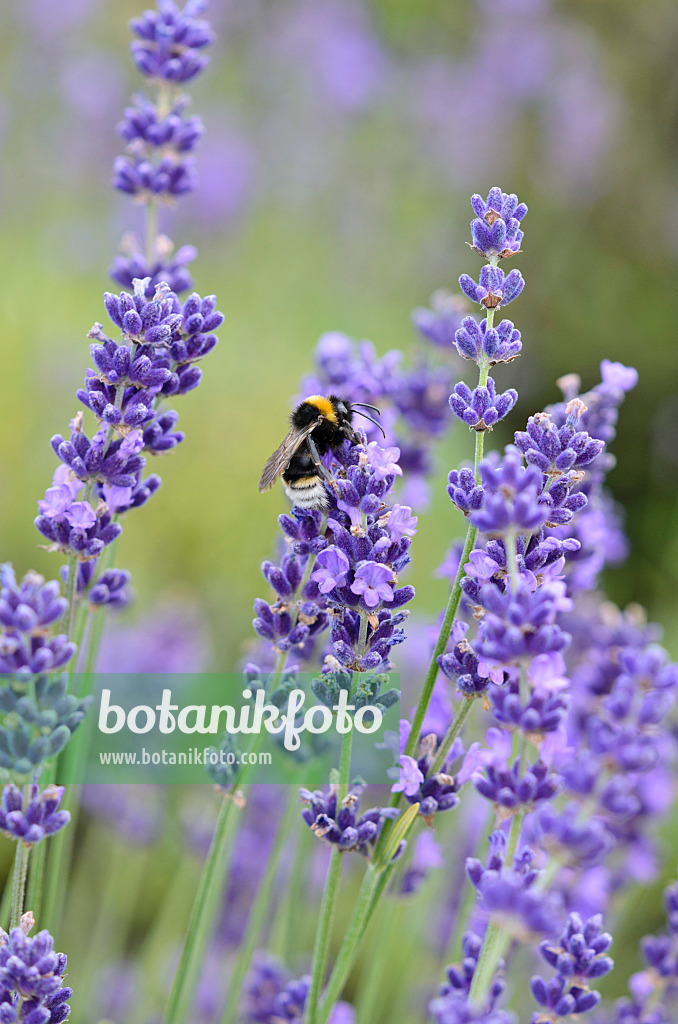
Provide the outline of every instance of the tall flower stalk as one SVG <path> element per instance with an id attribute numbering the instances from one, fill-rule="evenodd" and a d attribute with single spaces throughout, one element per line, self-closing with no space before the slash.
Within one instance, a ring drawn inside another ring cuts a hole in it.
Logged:
<path id="1" fill-rule="evenodd" d="M 111 567 L 126 514 L 146 504 L 162 483 L 157 473 L 145 474 L 148 458 L 166 454 L 185 439 L 177 428 L 178 414 L 165 403 L 198 387 L 203 373 L 198 363 L 218 344 L 215 331 L 223 321 L 214 296 L 178 296 L 192 285 L 185 265 L 195 253 L 187 247 L 174 254 L 170 239 L 158 233 L 159 208 L 169 207 L 195 187 L 196 177 L 192 154 L 204 130 L 200 118 L 187 114 L 188 97 L 183 90 L 208 64 L 204 51 L 214 37 L 210 25 L 199 17 L 205 6 L 200 0 L 190 0 L 181 11 L 171 0 L 159 0 L 158 7 L 131 21 L 133 61 L 148 81 L 150 95 L 137 95 L 117 128 L 127 152 L 115 161 L 113 185 L 146 209 L 146 236 L 144 244 L 126 235 L 124 252 L 111 267 L 112 277 L 125 288 L 118 294 L 105 292 L 104 303 L 110 327 L 95 322 L 88 334 L 93 365 L 76 397 L 97 422 L 91 437 L 85 432 L 85 413 L 82 409 L 72 418 L 67 435 L 55 434 L 50 443 L 59 463 L 34 523 L 53 551 L 65 556 L 66 607 L 64 617 L 67 637 L 79 640 L 79 666 L 86 669 L 80 687 L 89 687 L 106 609 L 122 607 L 128 600 L 129 572 Z M 45 914 L 55 924 L 63 904 L 62 879 L 70 859 L 69 839 L 63 837 L 53 845 L 47 868 Z M 78 808 L 69 789 L 81 766 L 82 750 L 78 743 L 61 764 L 59 773 L 69 792 L 68 800 L 73 814 Z"/>

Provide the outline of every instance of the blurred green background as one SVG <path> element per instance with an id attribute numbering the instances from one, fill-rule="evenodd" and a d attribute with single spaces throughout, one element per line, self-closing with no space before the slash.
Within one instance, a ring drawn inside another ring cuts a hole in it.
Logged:
<path id="1" fill-rule="evenodd" d="M 608 577 L 609 592 L 618 602 L 640 601 L 673 632 L 676 623 L 678 427 L 672 310 L 678 231 L 676 184 L 678 11 L 673 3 L 507 1 L 503 3 L 305 3 L 289 0 L 214 3 L 209 10 L 219 32 L 208 73 L 195 84 L 192 109 L 203 116 L 208 130 L 198 157 L 202 185 L 176 210 L 163 211 L 161 226 L 179 244 L 198 244 L 194 283 L 201 293 L 216 292 L 226 317 L 218 350 L 204 365 L 204 383 L 178 405 L 187 442 L 155 466 L 165 481 L 159 496 L 127 522 L 118 561 L 133 570 L 139 608 L 151 606 L 161 593 L 194 597 L 209 616 L 220 667 L 232 667 L 248 629 L 252 597 L 262 590 L 257 565 L 270 551 L 282 495 L 257 495 L 259 467 L 281 436 L 290 404 L 319 334 L 332 328 L 373 340 L 379 352 L 416 345 L 408 315 L 439 286 L 454 287 L 460 271 L 477 272 L 478 260 L 467 248 L 470 194 L 497 183 L 529 203 L 524 252 L 517 261 L 528 285 L 509 313 L 523 333 L 524 355 L 498 378 L 519 388 L 521 400 L 508 425 L 512 431 L 557 394 L 554 380 L 575 370 L 590 387 L 603 357 L 636 365 L 641 381 L 623 408 L 611 485 L 626 509 L 632 557 Z M 111 161 L 121 149 L 113 129 L 130 94 L 143 84 L 127 56 L 127 20 L 139 10 L 134 0 L 30 0 L 3 5 L 1 41 L 0 309 L 3 351 L 0 471 L 4 557 L 53 575 L 56 559 L 41 550 L 30 520 L 56 463 L 47 441 L 79 408 L 73 393 L 90 361 L 86 332 L 95 320 L 106 320 L 100 293 L 111 286 L 106 271 L 124 230 L 141 230 L 141 210 L 108 188 Z M 469 437 L 460 428 L 441 452 L 439 496 L 422 519 L 412 576 L 424 614 L 440 607 L 444 584 L 430 575 L 460 524 L 444 498 L 444 472 L 469 452 Z"/>

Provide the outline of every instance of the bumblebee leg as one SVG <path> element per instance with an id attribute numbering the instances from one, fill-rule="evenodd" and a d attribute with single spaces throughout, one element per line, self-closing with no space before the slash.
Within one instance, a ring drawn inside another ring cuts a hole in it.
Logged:
<path id="1" fill-rule="evenodd" d="M 310 435 L 306 442 L 312 460 L 321 477 L 339 494 L 336 482 L 330 472 L 323 464 L 317 448 Z"/>

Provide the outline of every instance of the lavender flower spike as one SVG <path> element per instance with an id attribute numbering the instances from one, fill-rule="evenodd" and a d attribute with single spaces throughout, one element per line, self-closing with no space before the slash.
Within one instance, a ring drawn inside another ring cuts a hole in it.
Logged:
<path id="1" fill-rule="evenodd" d="M 486 264 L 481 270 L 478 284 L 468 274 L 462 274 L 459 280 L 460 286 L 465 295 L 473 301 L 479 303 L 487 309 L 494 309 L 506 305 L 515 299 L 522 291 L 524 287 L 524 280 L 520 272 L 516 269 L 511 270 L 509 274 L 505 277 L 503 270 Z"/>
<path id="2" fill-rule="evenodd" d="M 518 396 L 516 390 L 511 388 L 502 394 L 497 395 L 494 380 L 488 376 L 486 386 L 478 386 L 473 391 L 463 382 L 458 383 L 449 399 L 450 405 L 455 415 L 473 429 L 477 431 L 491 430 L 493 426 L 508 414 L 515 404 Z"/>
<path id="3" fill-rule="evenodd" d="M 41 792 L 37 784 L 32 784 L 29 789 L 28 798 L 25 807 L 21 790 L 16 785 L 8 785 L 3 788 L 0 810 L 0 830 L 9 837 L 19 840 L 27 845 L 32 845 L 59 831 L 69 823 L 71 816 L 69 811 L 59 809 L 64 793 L 64 787 L 49 785 Z"/>
<path id="4" fill-rule="evenodd" d="M 595 1008 L 601 1000 L 600 993 L 589 988 L 588 981 L 605 976 L 615 964 L 606 953 L 612 942 L 612 936 L 601 931 L 602 916 L 598 915 L 584 922 L 578 914 L 572 913 L 557 945 L 544 941 L 539 946 L 541 955 L 558 973 L 548 982 L 538 975 L 532 977 L 530 985 L 534 997 L 546 1012 L 533 1013 L 532 1024 L 542 1024 L 543 1020 L 554 1021 L 587 1012 Z"/>
<path id="5" fill-rule="evenodd" d="M 473 195 L 471 201 L 476 217 L 471 223 L 473 243 L 471 246 L 478 254 L 492 260 L 510 257 L 520 251 L 520 243 L 524 235 L 520 228 L 520 223 L 527 212 L 527 205 L 519 202 L 516 195 L 503 193 L 499 187 L 492 187 L 486 201 L 478 194 Z"/>
<path id="6" fill-rule="evenodd" d="M 492 366 L 498 363 L 511 361 L 518 357 L 522 348 L 521 335 L 512 322 L 506 319 L 501 321 L 497 327 L 488 327 L 487 320 L 483 320 L 480 324 L 470 315 L 463 319 L 460 327 L 455 334 L 455 346 L 460 356 L 474 361 L 479 364 L 487 362 Z"/>
<path id="7" fill-rule="evenodd" d="M 28 936 L 32 923 L 32 915 L 27 914 L 22 918 L 21 927 L 13 929 L 10 935 L 0 929 L 0 1019 L 5 1024 L 12 1024 L 17 1021 L 27 1024 L 60 1024 L 67 1019 L 70 1013 L 68 1002 L 73 993 L 71 988 L 63 985 L 67 962 L 65 954 L 53 952 L 53 940 L 48 931 L 42 930 L 33 939 Z"/>

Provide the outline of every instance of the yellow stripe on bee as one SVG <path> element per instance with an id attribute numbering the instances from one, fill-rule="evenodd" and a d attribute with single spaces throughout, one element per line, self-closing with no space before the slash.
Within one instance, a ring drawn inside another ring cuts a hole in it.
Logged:
<path id="1" fill-rule="evenodd" d="M 299 488 L 308 488 L 314 486 L 320 479 L 317 475 L 309 476 L 308 477 L 298 478 L 288 484 L 288 486 L 294 489 Z"/>
<path id="2" fill-rule="evenodd" d="M 325 419 L 334 424 L 338 422 L 335 410 L 331 402 L 325 397 L 321 395 L 314 395 L 305 399 L 305 402 L 317 408 L 322 414 Z"/>

